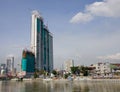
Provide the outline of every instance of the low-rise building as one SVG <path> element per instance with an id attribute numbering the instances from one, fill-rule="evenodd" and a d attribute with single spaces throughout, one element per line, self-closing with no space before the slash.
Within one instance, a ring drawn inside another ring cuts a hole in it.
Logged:
<path id="1" fill-rule="evenodd" d="M 5 75 L 6 73 L 6 64 L 1 64 L 0 67 L 0 73 L 1 75 Z"/>
<path id="2" fill-rule="evenodd" d="M 110 63 L 111 72 L 115 75 L 120 75 L 120 63 Z"/>
<path id="3" fill-rule="evenodd" d="M 94 74 L 97 75 L 105 76 L 110 74 L 111 72 L 110 64 L 111 63 L 107 62 L 102 63 L 104 62 L 100 62 L 96 64 L 93 64 L 89 67 L 94 67 Z"/>

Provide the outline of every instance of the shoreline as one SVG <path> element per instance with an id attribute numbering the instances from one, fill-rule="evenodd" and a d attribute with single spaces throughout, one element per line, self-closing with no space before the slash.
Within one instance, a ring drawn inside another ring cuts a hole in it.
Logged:
<path id="1" fill-rule="evenodd" d="M 116 81 L 120 82 L 120 78 L 99 78 L 85 77 L 77 77 L 73 78 L 69 78 L 71 79 L 67 78 L 68 79 L 60 78 L 44 78 L 46 79 L 42 78 L 29 78 L 17 79 L 19 78 L 8 79 L 0 80 L 1 81 L 42 81 L 46 82 L 53 81 L 62 81 L 60 82 L 71 81 L 75 82 L 79 81 L 77 82 L 82 81 Z"/>

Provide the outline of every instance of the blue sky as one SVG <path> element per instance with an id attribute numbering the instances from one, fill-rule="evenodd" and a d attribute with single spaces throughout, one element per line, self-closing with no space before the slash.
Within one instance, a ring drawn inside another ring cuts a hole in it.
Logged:
<path id="1" fill-rule="evenodd" d="M 74 59 L 76 65 L 87 65 L 98 62 L 102 61 L 103 62 L 107 61 L 112 62 L 119 62 L 120 60 L 120 25 L 120 12 L 119 14 L 120 6 L 120 1 L 118 0 L 0 0 L 0 44 L 1 42 L 0 49 L 0 60 L 1 62 L 5 62 L 7 56 L 11 55 L 15 55 L 16 64 L 20 62 L 22 50 L 25 48 L 29 48 L 30 46 L 31 21 L 31 13 L 33 10 L 37 10 L 40 12 L 44 19 L 45 24 L 48 24 L 49 30 L 53 33 L 54 41 L 54 64 L 55 68 L 58 67 L 60 68 L 64 62 L 68 60 L 69 59 Z"/>

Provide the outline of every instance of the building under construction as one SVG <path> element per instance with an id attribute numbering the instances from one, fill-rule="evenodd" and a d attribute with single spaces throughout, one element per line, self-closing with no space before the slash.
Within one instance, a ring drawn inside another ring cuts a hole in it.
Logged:
<path id="1" fill-rule="evenodd" d="M 23 50 L 22 57 L 21 65 L 22 71 L 25 71 L 27 73 L 34 73 L 35 69 L 35 58 L 34 54 L 30 51 L 26 50 Z"/>

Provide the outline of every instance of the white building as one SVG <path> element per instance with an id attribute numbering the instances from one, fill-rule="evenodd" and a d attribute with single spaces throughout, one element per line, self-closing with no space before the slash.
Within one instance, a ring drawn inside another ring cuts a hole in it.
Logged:
<path id="1" fill-rule="evenodd" d="M 7 73 L 11 73 L 14 72 L 14 58 L 15 57 L 11 56 L 7 58 L 7 62 L 6 66 L 7 70 Z"/>
<path id="2" fill-rule="evenodd" d="M 91 67 L 95 67 L 95 74 L 99 75 L 103 75 L 103 76 L 111 73 L 110 63 L 108 62 L 104 62 L 106 63 L 102 63 L 92 64 Z"/>
<path id="3" fill-rule="evenodd" d="M 71 67 L 75 66 L 74 65 L 74 61 L 73 60 L 69 60 L 65 62 L 65 68 L 66 72 L 71 72 Z"/>

